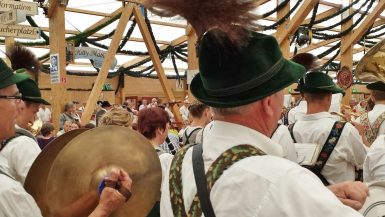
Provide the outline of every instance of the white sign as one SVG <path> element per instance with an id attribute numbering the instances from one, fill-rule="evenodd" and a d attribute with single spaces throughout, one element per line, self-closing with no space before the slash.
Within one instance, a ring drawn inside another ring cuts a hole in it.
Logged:
<path id="1" fill-rule="evenodd" d="M 190 85 L 192 80 L 199 72 L 199 70 L 187 70 L 187 84 Z"/>
<path id="2" fill-rule="evenodd" d="M 7 11 L 14 10 L 25 11 L 26 15 L 32 16 L 33 15 L 37 15 L 38 13 L 38 5 L 37 3 L 27 2 L 18 1 L 6 0 L 0 0 L 0 11 Z"/>
<path id="3" fill-rule="evenodd" d="M 25 26 L 19 25 L 8 25 L 0 24 L 0 36 L 5 37 L 23 38 L 26 39 L 39 39 L 40 37 L 40 29 L 36 27 Z"/>
<path id="4" fill-rule="evenodd" d="M 75 50 L 74 59 L 89 59 L 93 60 L 93 66 L 96 68 L 101 68 L 107 52 L 99 49 L 88 47 L 76 47 Z M 111 70 L 115 68 L 117 64 L 117 60 L 115 57 L 110 67 Z"/>
<path id="5" fill-rule="evenodd" d="M 51 54 L 50 57 L 50 70 L 51 84 L 59 84 L 61 82 L 59 70 L 59 55 L 57 54 Z"/>
<path id="6" fill-rule="evenodd" d="M 26 15 L 25 11 L 22 11 L 12 10 L 0 14 L 0 23 L 3 24 L 15 24 L 24 22 L 26 19 Z"/>

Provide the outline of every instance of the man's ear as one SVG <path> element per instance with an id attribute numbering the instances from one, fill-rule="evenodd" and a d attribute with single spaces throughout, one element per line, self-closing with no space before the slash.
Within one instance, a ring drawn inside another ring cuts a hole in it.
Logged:
<path id="1" fill-rule="evenodd" d="M 273 108 L 273 98 L 272 96 L 268 96 L 268 97 L 263 98 L 265 99 L 260 100 L 260 102 L 262 106 L 261 112 L 264 112 L 260 115 L 264 116 L 267 115 L 269 117 L 275 116 L 274 115 L 275 110 Z"/>

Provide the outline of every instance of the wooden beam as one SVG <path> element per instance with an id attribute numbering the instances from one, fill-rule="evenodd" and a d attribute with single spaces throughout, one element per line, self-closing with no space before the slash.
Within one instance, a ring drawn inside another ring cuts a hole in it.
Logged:
<path id="1" fill-rule="evenodd" d="M 260 0 L 255 3 L 257 4 L 255 5 L 260 6 L 270 1 L 271 0 Z"/>
<path id="2" fill-rule="evenodd" d="M 352 72 L 353 64 L 353 47 L 350 43 L 352 33 L 351 31 L 346 35 L 342 37 L 341 38 L 341 48 L 346 45 L 349 44 L 352 46 L 348 46 L 345 52 L 340 52 L 341 60 L 341 67 L 347 66 Z M 345 90 L 345 94 L 342 100 L 342 104 L 346 105 L 350 105 L 349 104 L 351 97 L 351 88 L 349 88 Z M 349 28 L 353 25 L 353 19 L 350 19 L 349 21 L 341 25 L 341 31 L 344 31 Z M 352 13 L 352 8 L 349 9 L 349 10 L 341 15 L 341 19 L 344 19 Z M 351 1 L 353 0 L 349 0 L 349 3 L 353 2 Z"/>
<path id="3" fill-rule="evenodd" d="M 344 54 L 349 48 L 350 47 L 357 43 L 370 27 L 374 22 L 378 16 L 382 13 L 385 8 L 385 1 L 379 1 L 374 9 L 366 16 L 364 20 L 361 24 L 354 32 L 352 35 L 341 48 L 341 54 Z"/>
<path id="4" fill-rule="evenodd" d="M 51 18 L 55 12 L 55 11 L 57 8 L 58 4 L 58 0 L 49 0 L 48 9 L 46 17 L 49 18 Z"/>
<path id="5" fill-rule="evenodd" d="M 342 8 L 342 4 L 330 2 L 331 1 L 320 0 L 320 2 L 323 6 L 324 5 L 331 7 L 334 7 L 340 9 Z M 357 13 L 361 14 L 365 14 L 366 15 L 364 10 L 361 10 Z M 380 14 L 379 18 L 381 19 L 385 19 L 385 16 L 381 16 Z M 348 0 L 343 0 L 346 1 Z"/>
<path id="6" fill-rule="evenodd" d="M 58 4 L 51 4 L 49 9 L 55 12 L 49 17 L 50 41 L 50 54 L 58 54 L 58 72 L 60 78 L 66 78 L 66 53 L 65 49 L 66 45 L 65 40 L 65 6 L 61 6 Z M 60 114 L 65 103 L 68 103 L 67 98 L 66 83 L 61 82 L 57 84 L 51 84 L 51 98 L 47 100 L 51 103 L 52 107 L 52 118 L 54 127 L 58 130 L 60 129 L 59 120 Z M 49 1 L 52 2 L 57 2 L 55 1 Z"/>
<path id="7" fill-rule="evenodd" d="M 128 67 L 132 65 L 142 61 L 150 57 L 148 56 L 140 56 L 142 57 L 138 57 L 132 60 L 127 62 L 122 65 L 124 67 Z M 172 41 L 171 40 L 171 45 L 174 46 L 176 46 L 182 44 L 187 41 L 188 37 L 186 36 L 182 36 L 178 38 Z M 160 47 L 160 49 L 161 51 L 167 48 L 169 46 L 164 45 Z"/>
<path id="8" fill-rule="evenodd" d="M 78 13 L 91 15 L 98 16 L 107 17 L 111 17 L 111 14 L 107 13 L 105 13 L 94 11 L 81 9 L 75 8 L 68 8 L 67 6 L 66 11 L 69 12 Z"/>
<path id="9" fill-rule="evenodd" d="M 134 8 L 134 15 L 138 24 L 141 33 L 144 39 L 147 48 L 156 71 L 163 90 L 168 101 L 175 101 L 175 97 L 171 88 L 170 87 L 159 57 L 159 55 L 152 40 L 150 33 L 146 24 L 143 16 L 141 13 L 140 9 L 136 6 Z M 172 110 L 175 116 L 175 120 L 178 122 L 182 122 L 182 120 L 179 111 L 178 106 L 174 104 L 172 107 Z"/>
<path id="10" fill-rule="evenodd" d="M 84 32 L 94 28 L 108 21 L 109 19 L 110 21 L 110 17 L 114 17 L 115 16 L 122 12 L 123 8 L 122 7 L 118 9 L 111 13 L 111 16 L 109 17 L 105 17 L 100 20 L 92 25 L 86 29 L 85 28 Z"/>
<path id="11" fill-rule="evenodd" d="M 197 40 L 197 36 L 195 31 L 193 30 L 195 29 L 189 28 L 191 29 L 186 29 L 186 31 L 188 38 L 188 59 L 187 57 L 188 63 L 188 70 L 199 70 L 199 63 L 196 50 Z M 186 91 L 190 102 L 196 98 L 192 95 L 192 94 L 190 89 L 189 87 Z M 188 85 L 187 83 L 186 87 Z"/>
<path id="12" fill-rule="evenodd" d="M 285 32 L 287 31 L 287 27 L 289 23 L 290 18 L 289 18 L 277 27 L 276 35 L 275 36 L 277 39 L 280 38 L 283 40 L 279 42 L 280 48 L 284 57 L 287 58 L 289 58 L 290 54 L 290 43 L 289 38 L 284 36 Z M 284 17 L 290 10 L 290 2 L 288 2 L 288 4 L 280 10 L 277 13 L 277 20 L 278 20 Z M 278 6 L 282 1 L 283 0 L 276 0 L 276 5 Z"/>
<path id="13" fill-rule="evenodd" d="M 283 41 L 287 39 L 292 35 L 293 35 L 299 26 L 305 19 L 306 17 L 309 13 L 314 7 L 318 2 L 320 0 L 307 0 L 305 1 L 304 1 L 298 10 L 298 11 L 291 20 L 290 20 L 288 25 L 287 26 L 285 31 L 277 37 L 279 44 L 283 43 Z"/>
<path id="14" fill-rule="evenodd" d="M 102 91 L 102 87 L 107 79 L 108 73 L 110 67 L 119 45 L 124 32 L 126 26 L 132 13 L 134 5 L 130 4 L 131 5 L 126 5 L 122 7 L 122 14 L 118 23 L 118 25 L 114 34 L 110 45 L 99 73 L 97 77 L 86 105 L 84 113 L 82 115 L 82 123 L 85 124 L 89 121 L 93 113 L 96 102 Z"/>
<path id="15" fill-rule="evenodd" d="M 5 52 L 7 53 L 15 44 L 15 39 L 12 37 L 5 37 Z M 11 67 L 11 63 L 10 59 L 6 56 L 6 61 L 5 61 L 9 67 Z"/>
<path id="16" fill-rule="evenodd" d="M 330 9 L 325 11 L 321 13 L 317 14 L 316 19 L 317 20 L 319 20 L 329 16 L 333 14 L 334 14 L 339 11 L 337 8 L 332 8 Z M 305 20 L 302 24 L 309 24 L 311 19 L 312 18 L 309 18 Z"/>
<path id="17" fill-rule="evenodd" d="M 297 53 L 305 53 L 313 50 L 327 45 L 338 41 L 341 39 L 328 39 L 330 40 L 323 41 L 313 44 L 310 45 L 301 49 L 299 49 Z M 293 56 L 293 53 L 292 54 Z"/>
<path id="18" fill-rule="evenodd" d="M 109 17 L 110 18 L 114 16 L 109 13 L 105 13 L 94 11 L 81 9 L 73 8 L 66 8 L 66 11 L 76 13 L 92 15 L 97 16 L 105 17 Z M 184 28 L 188 25 L 182 24 L 174 23 L 159 21 L 154 20 L 150 20 L 150 23 L 156 25 L 166 26 L 178 28 Z"/>

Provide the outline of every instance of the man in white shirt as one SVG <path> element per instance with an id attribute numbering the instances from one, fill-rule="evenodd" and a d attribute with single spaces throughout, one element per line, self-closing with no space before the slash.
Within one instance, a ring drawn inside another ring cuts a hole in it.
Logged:
<path id="1" fill-rule="evenodd" d="M 184 100 L 183 104 L 179 109 L 179 111 L 182 117 L 182 120 L 186 123 L 190 122 L 189 121 L 189 112 L 188 108 L 189 106 L 189 102 L 186 98 L 186 100 Z"/>
<path id="2" fill-rule="evenodd" d="M 363 114 L 358 119 L 354 120 L 364 126 L 365 132 L 365 136 L 369 144 L 373 143 L 376 138 L 381 135 L 385 135 L 385 121 L 384 123 L 385 117 L 385 83 L 381 81 L 376 81 L 378 82 L 371 83 L 366 86 L 371 92 L 371 98 L 375 105 L 373 108 L 373 110 Z"/>
<path id="3" fill-rule="evenodd" d="M 35 116 L 38 111 L 40 104 L 51 105 L 46 100 L 42 99 L 40 91 L 36 83 L 31 79 L 17 83 L 17 87 L 22 95 L 22 99 L 24 103 L 20 110 L 16 120 L 17 128 L 16 132 L 17 132 L 16 136 L 7 140 L 3 143 L 2 155 L 8 160 L 9 168 L 8 172 L 22 184 L 24 184 L 25 179 L 32 164 L 41 151 L 40 147 L 32 134 L 27 130 L 30 123 L 34 122 Z"/>
<path id="4" fill-rule="evenodd" d="M 147 106 L 148 103 L 146 99 L 142 99 L 142 103 L 139 107 L 139 111 L 145 108 L 147 108 L 148 104 Z"/>
<path id="5" fill-rule="evenodd" d="M 50 122 L 51 120 L 51 110 L 43 104 L 42 103 L 37 114 L 38 118 L 44 123 Z"/>
<path id="6" fill-rule="evenodd" d="M 306 114 L 307 108 L 307 104 L 306 100 L 302 99 L 298 105 L 289 110 L 288 115 L 288 123 L 291 124 L 295 123 L 297 121 Z"/>
<path id="7" fill-rule="evenodd" d="M 301 78 L 305 70 L 302 66 L 287 60 L 283 57 L 275 38 L 233 26 L 227 27 L 233 31 L 231 35 L 241 36 L 242 40 L 237 40 L 229 36 L 218 27 L 204 26 L 208 29 L 200 29 L 194 26 L 200 39 L 198 51 L 200 74 L 194 77 L 190 85 L 191 91 L 195 98 L 213 108 L 214 116 L 214 121 L 206 126 L 203 133 L 203 152 L 193 156 L 204 158 L 198 161 L 203 167 L 198 169 L 211 174 L 215 172 L 219 177 L 208 176 L 209 182 L 198 191 L 205 189 L 209 191 L 207 201 L 211 202 L 215 216 L 228 217 L 240 216 L 244 217 L 299 216 L 333 216 L 356 217 L 361 216 L 358 212 L 340 202 L 332 192 L 324 186 L 314 174 L 294 163 L 282 158 L 282 147 L 268 139 L 276 127 L 281 114 L 284 93 L 283 89 Z M 171 168 L 164 176 L 170 177 L 170 182 L 162 182 L 161 199 L 161 216 L 184 216 L 188 213 L 198 216 L 203 216 L 200 207 L 194 206 L 192 210 L 189 206 L 199 203 L 200 199 L 196 197 L 197 189 L 194 177 L 206 180 L 205 176 L 194 175 L 192 159 L 192 148 L 180 151 L 175 155 Z M 265 153 L 265 155 L 248 157 L 239 161 L 228 168 L 222 174 L 223 169 L 211 170 L 213 164 L 220 165 L 222 161 L 216 162 L 220 156 L 224 157 L 229 156 L 227 151 L 239 148 L 241 144 L 245 144 L 251 149 Z M 367 194 L 365 188 L 360 189 L 357 197 L 345 191 L 344 199 L 353 198 L 355 209 L 359 208 L 364 201 Z M 222 6 L 224 8 L 235 8 L 228 5 Z M 242 45 L 233 42 L 244 41 Z M 156 6 L 163 9 L 161 4 Z M 190 11 L 195 9 L 188 7 Z M 226 20 L 228 24 L 233 22 Z"/>
<path id="8" fill-rule="evenodd" d="M 321 151 L 320 156 L 329 155 L 322 161 L 326 162 L 321 170 L 319 176 L 326 179 L 329 184 L 333 184 L 348 181 L 354 181 L 356 176 L 355 171 L 362 168 L 363 163 L 366 156 L 366 151 L 361 137 L 357 129 L 351 123 L 346 123 L 342 129 L 339 138 L 334 138 L 330 137 L 332 129 L 334 135 L 337 129 L 332 127 L 336 122 L 328 111 L 330 107 L 333 93 L 343 93 L 342 89 L 338 88 L 327 74 L 320 72 L 310 72 L 300 81 L 299 88 L 308 104 L 307 109 L 307 114 L 304 116 L 293 125 L 293 139 L 298 143 L 312 143 L 317 144 L 326 149 L 331 150 L 331 153 Z M 325 143 L 330 143 L 330 139 L 338 142 L 332 146 Z"/>

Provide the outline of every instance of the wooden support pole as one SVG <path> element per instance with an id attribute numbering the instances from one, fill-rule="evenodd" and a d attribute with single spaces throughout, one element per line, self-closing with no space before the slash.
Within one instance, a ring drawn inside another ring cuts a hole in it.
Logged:
<path id="1" fill-rule="evenodd" d="M 143 16 L 141 13 L 140 9 L 136 6 L 134 8 L 134 15 L 135 17 L 141 33 L 145 42 L 147 48 L 156 71 L 163 90 L 168 101 L 175 101 L 175 97 L 170 87 L 158 54 L 153 41 L 152 40 L 149 30 L 146 24 Z M 175 103 L 172 107 L 172 112 L 173 112 L 175 116 L 175 120 L 178 122 L 182 122 L 182 121 L 178 106 Z"/>
<path id="2" fill-rule="evenodd" d="M 286 36 L 285 38 L 285 33 L 287 30 L 289 22 L 289 19 L 287 19 L 287 20 L 277 27 L 276 36 L 277 39 L 279 43 L 281 51 L 282 51 L 283 55 L 285 58 L 289 58 L 290 56 L 290 41 L 288 37 Z M 277 20 L 279 20 L 288 13 L 289 13 L 290 9 L 290 1 L 286 6 L 277 12 Z M 277 5 L 278 5 L 284 0 L 277 0 Z"/>
<path id="3" fill-rule="evenodd" d="M 5 37 L 5 48 L 6 54 L 15 44 L 15 39 L 12 37 Z M 11 67 L 11 62 L 7 56 L 6 58 L 6 62 L 9 67 Z"/>
<path id="4" fill-rule="evenodd" d="M 56 11 L 50 15 L 49 19 L 50 39 L 50 54 L 58 54 L 58 72 L 60 78 L 66 78 L 66 56 L 65 49 L 66 45 L 65 40 L 65 6 L 60 6 L 56 0 L 50 0 L 50 11 Z M 51 97 L 50 102 L 52 106 L 52 116 L 53 124 L 56 130 L 59 130 L 59 117 L 63 107 L 66 102 L 67 104 L 67 98 L 66 83 L 59 83 L 57 84 L 51 84 Z"/>
<path id="5" fill-rule="evenodd" d="M 346 66 L 351 70 L 352 70 L 353 64 L 353 47 L 351 43 L 351 38 L 352 34 L 351 32 L 346 35 L 342 37 L 341 38 L 341 48 L 347 45 L 349 45 L 344 53 L 341 52 L 341 67 Z M 345 90 L 345 95 L 342 100 L 342 104 L 346 105 L 350 105 L 349 104 L 351 97 L 351 87 Z M 351 19 L 347 22 L 341 25 L 341 31 L 343 31 L 347 29 L 352 25 L 353 25 L 353 19 Z M 343 19 L 353 12 L 350 8 L 349 10 L 342 14 L 341 20 L 342 19 Z M 349 0 L 349 3 L 353 1 Z"/>
<path id="6" fill-rule="evenodd" d="M 124 31 L 134 7 L 131 3 L 122 7 L 122 14 L 119 21 L 118 25 L 114 34 L 108 50 L 101 68 L 99 73 L 97 77 L 86 105 L 85 110 L 82 116 L 82 123 L 84 124 L 88 123 L 91 117 L 95 107 L 96 102 L 102 91 L 102 87 L 107 79 L 108 73 L 110 67 L 119 45 L 124 32 Z"/>
<path id="7" fill-rule="evenodd" d="M 197 55 L 196 50 L 197 36 L 195 30 L 190 27 L 187 30 L 186 28 L 186 33 L 188 37 L 188 70 L 198 70 L 199 68 L 199 64 Z M 189 99 L 190 103 L 194 98 L 194 97 L 191 93 L 190 88 L 188 88 L 187 92 Z"/>
<path id="8" fill-rule="evenodd" d="M 300 24 L 304 21 L 306 17 L 318 2 L 320 0 L 307 0 L 302 3 L 302 4 L 298 10 L 298 11 L 294 16 L 289 22 L 289 23 L 285 29 L 285 31 L 281 32 L 280 33 L 277 37 L 279 44 L 286 43 L 286 42 L 291 35 L 293 35 L 298 28 Z M 277 28 L 277 32 L 278 34 L 278 30 Z"/>
<path id="9" fill-rule="evenodd" d="M 348 49 L 356 44 L 366 32 L 378 17 L 383 11 L 385 8 L 385 1 L 379 1 L 376 6 L 366 17 L 362 23 L 354 32 L 349 38 L 350 39 L 345 42 L 341 48 L 341 54 L 343 54 L 348 51 Z"/>

